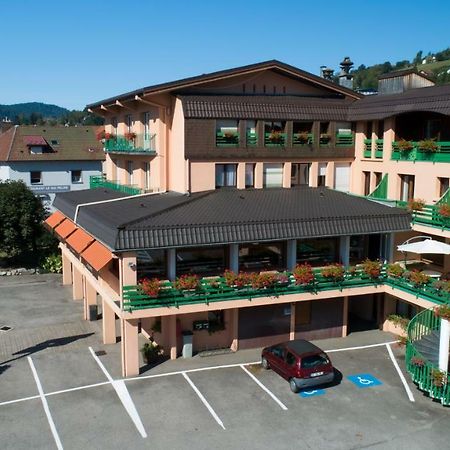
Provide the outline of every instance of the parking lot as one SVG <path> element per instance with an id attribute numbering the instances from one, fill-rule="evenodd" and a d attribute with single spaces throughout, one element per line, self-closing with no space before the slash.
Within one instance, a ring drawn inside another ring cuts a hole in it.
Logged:
<path id="1" fill-rule="evenodd" d="M 259 364 L 259 350 L 248 350 L 231 354 L 166 362 L 135 378 L 124 380 L 119 375 L 118 345 L 102 346 L 99 333 L 59 347 L 58 352 L 46 347 L 0 359 L 0 432 L 3 448 L 48 448 L 85 449 L 146 448 L 287 448 L 391 448 L 400 449 L 447 448 L 450 437 L 449 423 L 450 410 L 427 398 L 411 383 L 403 368 L 404 350 L 392 342 L 393 336 L 379 332 L 354 334 L 346 338 L 315 342 L 328 352 L 336 369 L 342 374 L 342 381 L 336 386 L 293 394 L 287 382 L 271 371 L 264 371 Z"/>

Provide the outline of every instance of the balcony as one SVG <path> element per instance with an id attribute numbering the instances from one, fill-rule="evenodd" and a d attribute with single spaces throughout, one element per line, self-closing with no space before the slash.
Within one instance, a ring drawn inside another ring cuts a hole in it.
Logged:
<path id="1" fill-rule="evenodd" d="M 425 205 L 421 206 L 420 209 L 416 209 L 411 211 L 412 217 L 412 223 L 431 227 L 440 229 L 444 231 L 450 231 L 450 216 L 445 215 L 444 209 L 443 205 L 448 203 L 441 203 L 443 204 Z M 402 201 L 396 201 L 395 204 L 397 207 L 406 209 L 410 208 L 408 202 Z"/>
<path id="2" fill-rule="evenodd" d="M 246 144 L 248 147 L 257 146 L 258 140 L 258 136 L 256 132 L 248 131 L 247 130 L 246 139 Z"/>
<path id="3" fill-rule="evenodd" d="M 166 307 L 178 307 L 184 305 L 218 302 L 233 300 L 248 300 L 265 297 L 278 297 L 283 295 L 307 293 L 314 294 L 324 291 L 329 291 L 371 286 L 378 287 L 385 285 L 427 300 L 437 304 L 444 304 L 450 301 L 450 292 L 434 284 L 428 284 L 421 286 L 416 286 L 407 279 L 387 275 L 386 266 L 382 266 L 379 276 L 373 278 L 367 274 L 362 266 L 345 269 L 341 277 L 336 279 L 324 276 L 321 269 L 312 269 L 313 277 L 306 284 L 299 284 L 292 272 L 285 272 L 274 275 L 272 281 L 263 286 L 256 286 L 250 281 L 231 284 L 222 276 L 201 278 L 196 289 L 183 290 L 177 289 L 177 282 L 163 281 L 157 281 L 158 286 L 153 296 L 146 295 L 139 285 L 123 287 L 123 308 L 127 311 Z"/>
<path id="4" fill-rule="evenodd" d="M 383 157 L 383 150 L 384 140 L 382 139 L 376 139 L 375 142 L 375 158 L 378 159 L 382 159 Z"/>
<path id="5" fill-rule="evenodd" d="M 116 181 L 107 180 L 105 174 L 100 176 L 90 176 L 90 189 L 99 188 L 106 188 L 118 191 L 130 195 L 137 195 L 142 193 L 142 190 L 136 186 L 124 185 L 121 184 Z"/>
<path id="6" fill-rule="evenodd" d="M 336 147 L 352 147 L 354 144 L 354 137 L 352 133 L 337 133 L 336 136 Z"/>
<path id="7" fill-rule="evenodd" d="M 429 141 L 393 141 L 392 160 L 398 161 L 429 162 L 442 162 L 446 163 L 450 162 L 450 142 L 446 141 L 434 141 L 434 146 L 430 147 L 428 145 L 426 148 L 424 143 Z"/>
<path id="8" fill-rule="evenodd" d="M 284 133 L 276 131 L 271 131 L 273 132 L 266 132 L 264 135 L 264 145 L 267 147 L 275 147 L 284 146 L 286 141 L 286 133 Z"/>
<path id="9" fill-rule="evenodd" d="M 301 133 L 294 133 L 292 136 L 292 142 L 293 146 L 303 146 L 312 145 L 314 142 L 314 137 L 313 133 L 303 132 L 299 132 Z"/>
<path id="10" fill-rule="evenodd" d="M 118 153 L 130 155 L 130 154 L 143 155 L 156 155 L 155 144 L 155 134 L 141 134 L 129 133 L 128 135 L 122 136 L 117 136 L 104 140 L 104 148 L 107 153 Z"/>
<path id="11" fill-rule="evenodd" d="M 371 158 L 372 156 L 372 140 L 370 139 L 364 139 L 364 144 L 363 157 L 366 158 Z"/>
<path id="12" fill-rule="evenodd" d="M 219 147 L 238 147 L 239 145 L 239 134 L 236 130 L 236 132 L 223 132 L 217 131 L 216 134 L 216 146 Z"/>

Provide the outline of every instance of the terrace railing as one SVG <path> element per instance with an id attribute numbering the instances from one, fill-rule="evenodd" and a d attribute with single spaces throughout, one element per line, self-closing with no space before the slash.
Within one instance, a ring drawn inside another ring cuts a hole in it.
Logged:
<path id="1" fill-rule="evenodd" d="M 308 133 L 304 132 L 306 133 L 293 133 L 292 138 L 292 142 L 293 146 L 301 146 L 312 145 L 314 142 L 314 137 L 313 133 Z"/>
<path id="2" fill-rule="evenodd" d="M 258 142 L 258 136 L 256 132 L 247 131 L 246 136 L 246 145 L 249 146 L 257 146 Z"/>
<path id="3" fill-rule="evenodd" d="M 286 142 L 286 133 L 278 132 L 268 132 L 264 133 L 264 145 L 270 147 L 284 146 Z"/>
<path id="4" fill-rule="evenodd" d="M 446 216 L 442 214 L 442 204 L 436 204 L 432 205 L 425 205 L 419 210 L 411 210 L 412 219 L 412 223 L 415 224 L 424 225 L 440 229 L 446 231 L 450 230 L 450 217 Z M 405 209 L 409 208 L 408 202 L 404 201 L 396 201 L 395 206 Z"/>
<path id="5" fill-rule="evenodd" d="M 405 161 L 446 162 L 450 162 L 450 141 L 435 141 L 436 148 L 435 151 L 427 151 L 420 148 L 419 141 L 410 141 L 411 147 L 410 149 L 402 150 L 399 147 L 399 142 L 394 140 L 393 144 L 392 155 L 391 159 L 397 161 Z"/>
<path id="6" fill-rule="evenodd" d="M 380 159 L 384 158 L 383 157 L 383 150 L 384 140 L 382 139 L 376 139 L 375 142 L 375 158 Z"/>
<path id="7" fill-rule="evenodd" d="M 354 145 L 354 137 L 352 133 L 337 133 L 336 136 L 336 147 L 353 147 Z"/>
<path id="8" fill-rule="evenodd" d="M 129 195 L 137 195 L 142 193 L 142 190 L 136 186 L 124 185 L 121 184 L 116 181 L 107 180 L 105 175 L 99 176 L 90 176 L 90 189 L 99 188 L 106 188 L 114 190 L 125 193 Z"/>
<path id="9" fill-rule="evenodd" d="M 105 152 L 112 153 L 141 154 L 149 155 L 150 154 L 156 154 L 155 145 L 155 134 L 147 134 L 136 134 L 133 136 L 128 137 L 124 136 L 117 136 L 105 140 L 104 145 Z"/>
<path id="10" fill-rule="evenodd" d="M 239 134 L 236 130 L 236 132 L 223 132 L 217 131 L 216 134 L 216 146 L 219 147 L 238 147 L 239 145 Z"/>

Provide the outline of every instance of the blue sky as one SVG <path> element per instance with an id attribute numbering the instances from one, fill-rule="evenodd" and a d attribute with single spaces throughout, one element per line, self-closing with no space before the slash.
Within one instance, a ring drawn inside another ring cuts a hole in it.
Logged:
<path id="1" fill-rule="evenodd" d="M 448 23 L 450 4 L 447 0 L 429 0 L 424 3 L 407 0 L 312 1 L 194 0 L 137 0 L 133 1 L 99 0 L 0 0 L 1 28 L 0 104 L 6 104 L 30 101 L 41 101 L 79 109 L 92 102 L 144 86 L 270 59 L 277 59 L 317 74 L 322 64 L 337 68 L 343 56 L 350 55 L 356 66 L 413 58 L 418 50 L 438 51 L 450 46 Z"/>

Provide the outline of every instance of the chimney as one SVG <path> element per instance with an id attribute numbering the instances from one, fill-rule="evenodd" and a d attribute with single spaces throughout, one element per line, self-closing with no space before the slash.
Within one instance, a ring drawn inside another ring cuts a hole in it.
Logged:
<path id="1" fill-rule="evenodd" d="M 339 77 L 339 85 L 340 85 L 349 89 L 353 89 L 353 75 L 349 73 L 354 64 L 353 63 L 347 55 L 342 62 L 340 64 L 341 70 L 338 77 Z"/>
<path id="2" fill-rule="evenodd" d="M 4 117 L 0 122 L 0 134 L 1 134 L 5 132 L 14 126 L 13 122 L 7 117 Z"/>
<path id="3" fill-rule="evenodd" d="M 326 66 L 322 66 L 320 67 L 321 71 L 321 76 L 325 79 L 332 81 L 333 77 L 333 74 L 334 70 Z"/>

